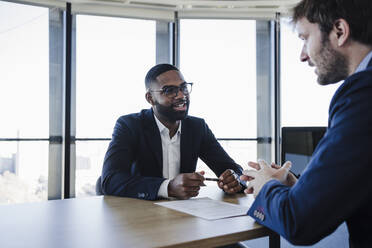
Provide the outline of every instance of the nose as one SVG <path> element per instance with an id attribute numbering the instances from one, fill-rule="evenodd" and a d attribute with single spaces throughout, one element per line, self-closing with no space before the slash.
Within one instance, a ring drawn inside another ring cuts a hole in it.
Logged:
<path id="1" fill-rule="evenodd" d="M 175 97 L 175 98 L 179 99 L 179 98 L 183 99 L 187 97 L 187 95 L 180 89 L 182 88 L 179 88 Z"/>
<path id="2" fill-rule="evenodd" d="M 300 60 L 301 62 L 305 62 L 309 60 L 309 55 L 307 54 L 305 44 L 302 48 L 300 56 Z"/>

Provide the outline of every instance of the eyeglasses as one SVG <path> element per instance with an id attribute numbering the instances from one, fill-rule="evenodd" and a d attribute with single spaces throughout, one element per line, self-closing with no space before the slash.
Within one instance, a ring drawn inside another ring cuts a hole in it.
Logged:
<path id="1" fill-rule="evenodd" d="M 170 98 L 178 97 L 177 96 L 179 91 L 183 91 L 181 92 L 185 95 L 189 95 L 191 92 L 193 83 L 188 83 L 184 82 L 179 86 L 164 86 L 162 89 L 158 90 L 151 90 L 149 91 L 155 92 L 159 92 L 164 95 Z"/>

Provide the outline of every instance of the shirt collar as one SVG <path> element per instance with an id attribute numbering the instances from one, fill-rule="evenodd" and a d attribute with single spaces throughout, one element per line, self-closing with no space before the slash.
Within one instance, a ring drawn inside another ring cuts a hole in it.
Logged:
<path id="1" fill-rule="evenodd" d="M 162 133 L 165 129 L 167 132 L 168 135 L 169 133 L 169 129 L 161 123 L 159 119 L 157 118 L 155 114 L 154 113 L 154 117 L 160 133 Z M 180 134 L 181 132 L 181 128 L 182 122 L 181 120 L 177 131 L 176 134 Z"/>
<path id="2" fill-rule="evenodd" d="M 355 72 L 355 73 L 365 70 L 367 67 L 369 62 L 372 58 L 372 51 L 370 51 L 364 58 L 357 68 Z"/>

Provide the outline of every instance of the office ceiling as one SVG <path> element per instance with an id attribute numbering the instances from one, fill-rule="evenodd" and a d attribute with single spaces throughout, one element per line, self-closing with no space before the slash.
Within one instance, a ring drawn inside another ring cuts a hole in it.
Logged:
<path id="1" fill-rule="evenodd" d="M 206 18 L 210 19 L 217 18 L 248 19 L 274 19 L 277 12 L 283 16 L 289 14 L 292 7 L 297 4 L 300 0 L 21 0 L 24 1 L 53 7 L 63 8 L 66 6 L 66 2 L 70 2 L 72 6 L 72 12 L 78 14 L 91 14 L 128 17 L 161 20 L 174 20 L 176 12 L 179 18 Z"/>
<path id="2" fill-rule="evenodd" d="M 208 11 L 212 12 L 216 11 L 218 12 L 223 11 L 232 12 L 236 11 L 239 12 L 244 11 L 267 12 L 283 12 L 294 6 L 300 0 L 72 0 L 71 3 L 90 3 L 106 5 L 121 6 L 148 9 L 154 9 L 178 11 Z"/>

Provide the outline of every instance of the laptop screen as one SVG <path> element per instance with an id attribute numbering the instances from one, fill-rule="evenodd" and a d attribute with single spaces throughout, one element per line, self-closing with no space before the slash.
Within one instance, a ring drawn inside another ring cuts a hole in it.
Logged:
<path id="1" fill-rule="evenodd" d="M 282 127 L 282 146 L 281 152 L 282 164 L 286 161 L 292 161 L 292 166 L 291 170 L 296 176 L 300 176 L 306 167 L 309 162 L 314 151 L 317 145 L 323 136 L 326 130 L 326 127 Z"/>

